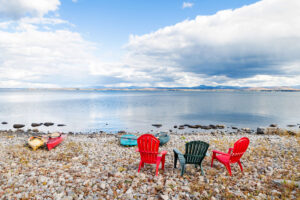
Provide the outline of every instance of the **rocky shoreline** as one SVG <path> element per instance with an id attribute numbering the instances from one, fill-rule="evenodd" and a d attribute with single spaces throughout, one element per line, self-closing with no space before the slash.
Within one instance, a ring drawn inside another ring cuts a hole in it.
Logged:
<path id="1" fill-rule="evenodd" d="M 260 135 L 241 132 L 229 135 L 196 132 L 188 134 L 170 134 L 171 140 L 159 149 L 168 151 L 165 167 L 165 171 L 160 170 L 158 177 L 155 177 L 155 165 L 147 165 L 137 174 L 140 157 L 135 151 L 136 147 L 123 147 L 119 145 L 119 140 L 115 135 L 103 133 L 99 134 L 68 134 L 68 138 L 59 146 L 51 151 L 40 149 L 34 152 L 26 146 L 26 141 L 33 132 L 26 132 L 14 131 L 0 131 L 0 199 L 142 199 L 282 199 L 299 199 L 300 189 L 300 156 L 299 152 L 300 140 L 299 134 L 294 135 L 286 134 L 266 134 Z M 203 166 L 206 175 L 202 177 L 200 169 L 188 164 L 184 177 L 180 177 L 180 169 L 173 169 L 173 148 L 177 148 L 183 152 L 185 143 L 193 140 L 201 140 L 210 143 L 208 154 L 204 159 Z M 251 140 L 248 150 L 242 158 L 242 164 L 244 168 L 244 174 L 242 174 L 237 164 L 232 165 L 233 177 L 229 176 L 224 166 L 215 161 L 213 169 L 210 167 L 211 151 L 215 149 L 226 152 L 232 146 L 235 141 L 245 136 Z"/>
<path id="2" fill-rule="evenodd" d="M 250 128 L 242 128 L 234 126 L 227 126 L 223 124 L 212 124 L 206 125 L 194 124 L 196 125 L 187 124 L 175 125 L 167 131 L 165 132 L 180 134 L 193 134 L 199 132 L 199 130 L 205 132 L 209 132 L 214 135 L 215 134 L 238 134 L 242 133 L 255 134 L 264 134 L 287 135 L 296 135 L 300 133 L 300 124 L 299 123 L 295 124 L 289 124 L 284 127 L 280 127 L 276 124 L 271 124 L 266 127 L 259 127 L 255 130 Z M 16 123 L 18 124 L 10 124 L 4 120 L 0 125 L 0 131 L 4 128 L 11 132 L 18 131 L 19 133 L 23 133 L 36 135 L 46 133 L 44 127 L 48 127 L 55 126 L 59 128 L 67 126 L 66 124 L 49 122 L 39 123 L 34 122 L 28 125 L 22 124 Z M 94 131 L 90 132 L 67 132 L 70 134 L 101 134 L 106 133 L 103 131 Z M 154 130 L 153 129 L 148 132 L 156 132 L 162 130 L 163 124 L 152 124 L 152 127 L 158 128 Z M 124 130 L 113 133 L 120 133 L 125 132 Z M 38 128 L 42 126 L 43 131 Z M 14 128 L 9 130 L 9 127 Z M 140 131 L 136 133 L 141 134 Z M 105 124 L 107 127 L 108 123 Z"/>

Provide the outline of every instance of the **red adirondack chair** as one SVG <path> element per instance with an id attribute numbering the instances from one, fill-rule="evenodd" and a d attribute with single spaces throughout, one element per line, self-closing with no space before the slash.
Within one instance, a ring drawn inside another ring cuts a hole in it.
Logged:
<path id="1" fill-rule="evenodd" d="M 152 164 L 156 164 L 156 176 L 158 175 L 158 171 L 160 163 L 162 163 L 162 168 L 164 171 L 165 157 L 166 153 L 167 155 L 167 151 L 158 152 L 159 146 L 160 141 L 154 136 L 150 134 L 145 134 L 141 136 L 137 139 L 138 147 L 139 148 L 135 151 L 140 153 L 141 159 L 139 166 L 138 172 L 140 172 L 141 167 L 144 167 L 144 163 Z"/>
<path id="2" fill-rule="evenodd" d="M 244 137 L 235 142 L 235 143 L 233 148 L 229 148 L 229 149 L 228 153 L 224 153 L 216 150 L 213 150 L 213 154 L 211 163 L 211 167 L 213 167 L 213 163 L 214 159 L 216 159 L 223 164 L 224 164 L 228 171 L 231 177 L 231 174 L 232 176 L 230 164 L 233 163 L 238 163 L 240 167 L 242 172 L 243 172 L 243 169 L 241 164 L 240 159 L 242 156 L 246 151 L 250 141 L 249 140 L 247 137 Z M 221 155 L 216 155 L 219 154 Z"/>

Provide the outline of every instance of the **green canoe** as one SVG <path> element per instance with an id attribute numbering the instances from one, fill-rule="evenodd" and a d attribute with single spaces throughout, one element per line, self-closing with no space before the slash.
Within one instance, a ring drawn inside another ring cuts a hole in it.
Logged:
<path id="1" fill-rule="evenodd" d="M 170 140 L 170 136 L 165 132 L 162 132 L 155 134 L 155 138 L 156 136 L 158 138 L 160 142 L 160 146 L 161 146 L 165 144 Z"/>

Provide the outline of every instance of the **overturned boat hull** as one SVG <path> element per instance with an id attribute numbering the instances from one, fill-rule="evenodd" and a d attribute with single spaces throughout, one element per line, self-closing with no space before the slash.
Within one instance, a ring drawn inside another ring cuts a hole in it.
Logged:
<path id="1" fill-rule="evenodd" d="M 38 136 L 32 136 L 34 137 L 30 137 L 28 140 L 28 144 L 34 151 L 37 150 L 37 149 L 45 144 L 46 140 L 45 138 Z"/>
<path id="2" fill-rule="evenodd" d="M 154 136 L 158 138 L 160 142 L 160 146 L 164 145 L 165 144 L 170 140 L 170 136 L 166 133 L 165 132 L 161 132 L 156 134 L 154 134 L 156 135 Z"/>
<path id="3" fill-rule="evenodd" d="M 123 135 L 120 140 L 120 144 L 124 146 L 136 146 L 137 144 L 137 136 L 133 135 Z"/>
<path id="4" fill-rule="evenodd" d="M 62 142 L 64 141 L 65 137 L 66 136 L 61 135 L 61 136 L 53 138 L 49 138 L 47 143 L 47 147 L 49 151 L 58 145 Z"/>

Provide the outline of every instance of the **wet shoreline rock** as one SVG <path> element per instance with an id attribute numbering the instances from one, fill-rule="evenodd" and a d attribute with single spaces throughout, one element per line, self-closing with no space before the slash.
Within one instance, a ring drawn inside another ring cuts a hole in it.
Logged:
<path id="1" fill-rule="evenodd" d="M 221 124 L 215 126 L 219 129 L 224 129 L 225 127 L 225 125 L 219 125 Z"/>
<path id="2" fill-rule="evenodd" d="M 119 133 L 117 134 L 126 134 L 126 131 L 122 130 L 117 132 Z"/>
<path id="3" fill-rule="evenodd" d="M 243 128 L 241 129 L 243 132 L 250 133 L 253 131 L 249 128 Z"/>
<path id="4" fill-rule="evenodd" d="M 162 124 L 153 124 L 151 125 L 157 128 L 163 127 L 162 126 Z"/>
<path id="5" fill-rule="evenodd" d="M 31 126 L 33 127 L 37 127 L 42 125 L 44 123 L 32 123 Z"/>
<path id="6" fill-rule="evenodd" d="M 52 126 L 55 124 L 51 122 L 45 122 L 43 125 L 47 127 Z"/>
<path id="7" fill-rule="evenodd" d="M 39 132 L 39 130 L 35 128 L 36 129 L 32 129 L 32 132 L 37 133 Z"/>
<path id="8" fill-rule="evenodd" d="M 208 130 L 212 128 L 209 126 L 201 126 L 201 130 L 202 129 Z"/>
<path id="9" fill-rule="evenodd" d="M 13 127 L 14 128 L 18 129 L 21 128 L 25 127 L 25 125 L 23 124 L 14 124 Z"/>
<path id="10" fill-rule="evenodd" d="M 197 125 L 189 125 L 186 127 L 196 129 L 200 127 Z"/>
<path id="11" fill-rule="evenodd" d="M 257 130 L 257 134 L 265 134 L 266 132 L 266 128 L 262 127 L 258 127 Z"/>

